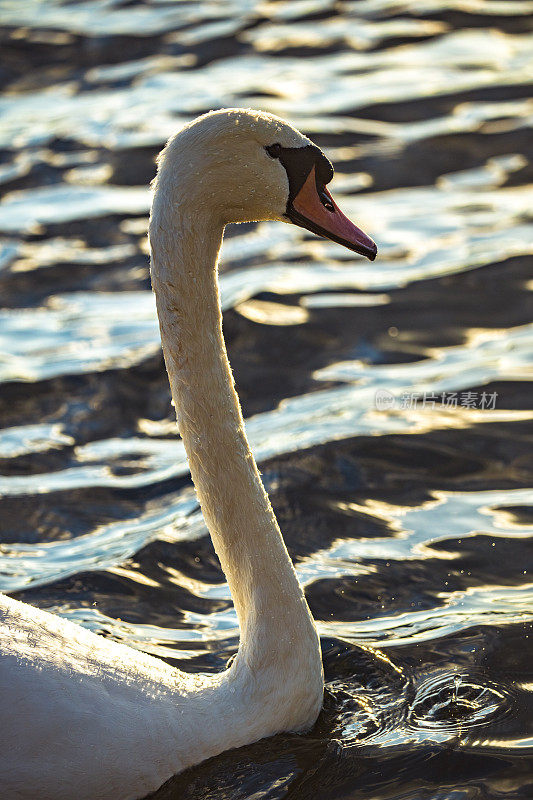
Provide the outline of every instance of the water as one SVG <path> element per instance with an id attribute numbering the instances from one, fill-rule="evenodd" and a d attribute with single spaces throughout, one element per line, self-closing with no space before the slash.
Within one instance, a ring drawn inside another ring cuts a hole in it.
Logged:
<path id="1" fill-rule="evenodd" d="M 378 242 L 379 258 L 373 265 L 298 228 L 274 223 L 229 227 L 224 245 L 221 282 L 225 332 L 251 441 L 320 632 L 327 682 L 324 710 L 314 730 L 304 736 L 280 736 L 222 755 L 171 781 L 156 798 L 399 800 L 512 800 L 533 797 L 531 537 L 533 533 L 530 390 L 533 341 L 531 322 L 533 51 L 530 2 L 361 0 L 357 2 L 158 2 L 0 0 L 2 47 L 0 259 L 0 520 L 0 589 L 189 670 L 220 670 L 238 646 L 235 614 L 191 487 L 184 451 L 176 433 L 149 283 L 146 232 L 154 154 L 180 125 L 212 107 L 254 106 L 285 116 L 322 146 L 337 168 L 333 188 L 345 211 Z"/>

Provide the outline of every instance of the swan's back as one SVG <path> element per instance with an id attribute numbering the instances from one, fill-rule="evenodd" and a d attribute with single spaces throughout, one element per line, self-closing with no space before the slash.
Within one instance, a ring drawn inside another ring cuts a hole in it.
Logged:
<path id="1" fill-rule="evenodd" d="M 0 738 L 0 788 L 2 798 L 37 798 L 44 800 L 111 797 L 115 799 L 141 797 L 189 763 L 186 742 L 197 733 L 188 726 L 188 719 L 202 717 L 201 694 L 188 684 L 188 676 L 174 670 L 163 662 L 105 639 L 53 615 L 0 595 L 0 701 L 4 712 Z M 176 711 L 181 701 L 186 706 L 181 728 L 176 727 Z M 179 752 L 184 751 L 184 761 L 176 763 Z"/>

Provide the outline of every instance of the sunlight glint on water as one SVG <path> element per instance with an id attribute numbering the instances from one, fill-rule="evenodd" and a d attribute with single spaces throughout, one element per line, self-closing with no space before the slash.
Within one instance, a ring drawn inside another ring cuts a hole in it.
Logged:
<path id="1" fill-rule="evenodd" d="M 526 758 L 532 754 L 531 541 L 533 530 L 531 463 L 531 256 L 533 251 L 531 145 L 532 3 L 464 0 L 325 2 L 160 2 L 0 0 L 3 54 L 0 141 L 0 299 L 0 589 L 187 669 L 220 670 L 238 645 L 236 617 L 191 486 L 185 452 L 175 428 L 149 280 L 146 232 L 155 154 L 181 125 L 211 108 L 242 105 L 280 113 L 318 142 L 337 167 L 332 189 L 343 209 L 378 242 L 379 258 L 372 264 L 335 245 L 278 222 L 228 227 L 220 265 L 225 334 L 251 442 L 322 638 L 327 685 L 325 710 L 310 737 L 281 737 L 219 757 L 176 782 L 162 798 L 236 800 L 315 797 L 392 800 L 440 798 L 530 800 Z M 480 407 L 483 392 L 494 399 L 492 408 Z"/>

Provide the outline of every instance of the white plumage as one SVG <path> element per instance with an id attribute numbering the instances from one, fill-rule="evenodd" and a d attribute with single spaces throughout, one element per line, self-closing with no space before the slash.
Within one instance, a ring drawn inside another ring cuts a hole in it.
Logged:
<path id="1" fill-rule="evenodd" d="M 150 226 L 153 278 L 165 358 L 180 427 L 200 504 L 234 599 L 241 631 L 240 650 L 228 670 L 218 675 L 185 675 L 157 659 L 91 633 L 71 622 L 0 595 L 0 796 L 5 800 L 135 800 L 154 790 L 174 774 L 224 750 L 286 730 L 303 730 L 313 725 L 322 704 L 323 678 L 318 636 L 248 445 L 222 335 L 216 266 L 225 223 L 249 220 L 283 219 L 290 187 L 285 169 L 263 149 L 274 142 L 290 148 L 308 146 L 310 141 L 284 122 L 267 114 L 236 109 L 204 115 L 170 140 L 160 159 Z"/>

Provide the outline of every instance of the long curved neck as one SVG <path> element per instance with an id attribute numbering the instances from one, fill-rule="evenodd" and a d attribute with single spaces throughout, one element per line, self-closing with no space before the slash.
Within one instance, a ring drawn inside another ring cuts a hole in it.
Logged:
<path id="1" fill-rule="evenodd" d="M 151 223 L 152 281 L 156 296 L 163 349 L 179 425 L 199 501 L 233 598 L 241 631 L 240 654 L 252 668 L 272 659 L 280 649 L 297 649 L 299 640 L 307 648 L 306 657 L 319 659 L 318 643 L 313 622 L 246 437 L 239 401 L 235 389 L 223 337 L 217 275 L 217 261 L 224 227 L 215 225 L 201 213 L 188 214 L 176 209 L 163 215 L 155 202 Z"/>

